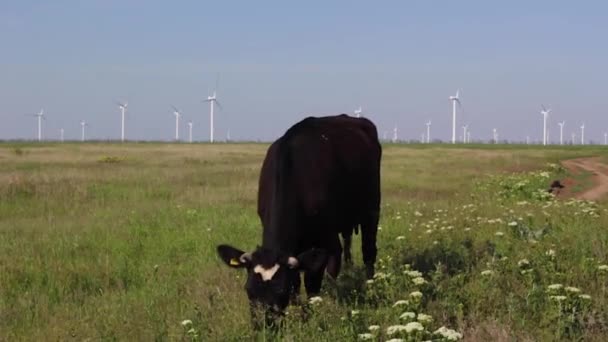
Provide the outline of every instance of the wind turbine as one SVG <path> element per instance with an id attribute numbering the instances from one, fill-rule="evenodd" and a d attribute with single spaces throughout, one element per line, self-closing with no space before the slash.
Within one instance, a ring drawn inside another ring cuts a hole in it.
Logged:
<path id="1" fill-rule="evenodd" d="M 125 113 L 127 109 L 128 103 L 128 102 L 123 103 L 119 102 L 117 102 L 117 104 L 121 112 L 121 141 L 124 142 L 125 138 Z"/>
<path id="2" fill-rule="evenodd" d="M 470 130 L 467 130 L 467 142 L 470 143 L 470 137 L 471 133 Z"/>
<path id="3" fill-rule="evenodd" d="M 360 105 L 359 108 L 354 110 L 354 113 L 357 118 L 359 118 L 361 116 L 362 112 L 362 108 Z"/>
<path id="4" fill-rule="evenodd" d="M 180 111 L 174 106 L 171 106 L 173 110 L 173 115 L 174 113 L 176 121 L 175 130 L 175 140 L 178 141 L 179 141 L 179 119 L 181 115 Z"/>
<path id="5" fill-rule="evenodd" d="M 84 142 L 85 140 L 85 127 L 89 125 L 83 120 L 80 122 L 81 128 L 81 141 Z"/>
<path id="6" fill-rule="evenodd" d="M 498 135 L 497 130 L 496 128 L 493 128 L 493 134 L 494 144 L 497 144 L 498 139 Z"/>
<path id="7" fill-rule="evenodd" d="M 565 121 L 561 121 L 563 122 L 558 122 L 558 124 L 560 127 L 560 145 L 563 145 L 563 130 L 565 123 Z"/>
<path id="8" fill-rule="evenodd" d="M 45 118 L 43 109 L 41 109 L 39 113 L 32 115 L 38 118 L 38 141 L 40 142 L 42 139 L 42 119 Z"/>
<path id="9" fill-rule="evenodd" d="M 448 100 L 452 101 L 453 109 L 452 117 L 453 121 L 452 126 L 452 144 L 456 144 L 456 102 L 457 104 L 457 101 L 460 106 L 461 104 L 459 97 L 459 91 L 458 89 L 455 96 L 450 96 Z"/>
<path id="10" fill-rule="evenodd" d="M 64 130 L 62 127 L 60 130 L 60 141 L 63 142 L 64 142 Z"/>
<path id="11" fill-rule="evenodd" d="M 551 109 L 547 110 L 544 106 L 545 105 L 541 105 L 542 108 L 541 113 L 543 116 L 543 145 L 547 145 L 547 119 L 548 115 L 551 111 Z"/>
<path id="12" fill-rule="evenodd" d="M 467 143 L 467 133 L 468 125 L 464 125 L 463 127 L 462 125 L 463 131 L 463 136 L 462 141 L 463 143 Z"/>
<path id="13" fill-rule="evenodd" d="M 192 121 L 190 121 L 188 122 L 189 130 L 189 143 L 192 143 L 192 129 L 193 125 Z"/>
<path id="14" fill-rule="evenodd" d="M 430 132 L 431 120 L 429 120 L 426 124 L 427 128 L 426 141 L 428 143 L 430 143 Z"/>
<path id="15" fill-rule="evenodd" d="M 398 130 L 397 126 L 395 126 L 393 132 L 393 143 L 396 143 L 398 139 Z"/>
<path id="16" fill-rule="evenodd" d="M 530 144 L 529 143 L 529 136 L 526 136 L 526 145 Z"/>
<path id="17" fill-rule="evenodd" d="M 218 86 L 219 81 L 219 77 L 217 78 L 216 79 L 216 88 L 213 92 L 213 94 L 209 96 L 208 97 L 204 102 L 209 102 L 210 104 L 210 142 L 213 143 L 214 141 L 214 106 L 216 103 L 221 110 L 223 108 L 217 99 L 217 95 L 216 93 Z"/>
<path id="18" fill-rule="evenodd" d="M 585 125 L 584 123 L 580 126 L 581 130 L 581 145 L 584 145 L 585 144 L 584 139 L 584 133 Z"/>
<path id="19" fill-rule="evenodd" d="M 572 141 L 571 139 L 571 144 L 573 145 L 575 144 L 575 140 L 576 134 L 573 132 L 572 131 L 571 137 Z"/>
<path id="20" fill-rule="evenodd" d="M 604 135 L 604 145 L 608 145 L 608 133 L 605 132 Z"/>

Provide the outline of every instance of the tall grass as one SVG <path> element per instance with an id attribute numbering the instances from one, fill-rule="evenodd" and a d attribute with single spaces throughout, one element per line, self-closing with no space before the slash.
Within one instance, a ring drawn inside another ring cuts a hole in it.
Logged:
<path id="1" fill-rule="evenodd" d="M 533 340 L 585 339 L 601 341 L 606 336 L 608 316 L 606 293 L 608 274 L 601 266 L 608 263 L 605 203 L 555 201 L 540 195 L 554 177 L 563 177 L 562 170 L 547 167 L 547 163 L 582 155 L 604 154 L 597 149 L 483 148 L 464 149 L 445 146 L 407 147 L 389 144 L 384 150 L 382 177 L 383 200 L 377 277 L 369 283 L 363 277 L 359 238 L 353 239 L 354 266 L 346 269 L 336 282 L 326 280 L 320 303 L 290 307 L 284 328 L 278 336 L 251 331 L 246 297 L 243 288 L 244 274 L 225 268 L 215 255 L 215 245 L 226 242 L 250 250 L 260 242 L 261 230 L 255 207 L 259 170 L 267 145 L 259 144 L 190 145 L 136 144 L 56 144 L 44 145 L 0 145 L 0 340 L 183 340 L 222 341 L 278 338 L 288 340 L 354 340 L 368 337 L 379 341 L 401 336 L 413 339 L 442 338 L 439 327 L 456 330 L 470 340 L 528 339 Z M 398 324 L 413 327 L 419 318 L 424 330 L 389 334 L 387 328 Z"/>

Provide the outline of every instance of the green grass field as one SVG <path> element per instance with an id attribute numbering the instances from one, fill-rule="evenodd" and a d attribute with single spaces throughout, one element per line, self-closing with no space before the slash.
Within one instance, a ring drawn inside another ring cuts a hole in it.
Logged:
<path id="1" fill-rule="evenodd" d="M 573 156 L 608 156 L 600 147 L 572 148 L 512 146 L 384 146 L 382 168 L 382 210 L 377 277 L 372 281 L 365 281 L 360 256 L 360 236 L 353 237 L 354 267 L 345 269 L 336 283 L 326 279 L 320 303 L 290 306 L 284 329 L 277 335 L 251 331 L 243 273 L 225 267 L 216 255 L 215 245 L 226 242 L 250 251 L 261 241 L 261 227 L 256 214 L 257 179 L 267 144 L 70 144 L 0 144 L 0 341 L 118 340 L 125 341 L 176 340 L 224 341 L 279 340 L 291 341 L 422 340 L 447 340 L 453 329 L 471 341 L 528 340 L 532 341 L 569 340 L 605 341 L 608 334 L 608 205 L 550 198 L 545 191 L 551 180 L 563 177 L 565 172 L 554 164 Z"/>

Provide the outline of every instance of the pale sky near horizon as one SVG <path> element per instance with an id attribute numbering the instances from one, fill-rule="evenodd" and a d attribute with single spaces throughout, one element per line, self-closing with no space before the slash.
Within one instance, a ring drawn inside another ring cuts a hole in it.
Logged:
<path id="1" fill-rule="evenodd" d="M 114 139 L 120 138 L 120 114 L 114 100 L 129 100 L 125 131 L 128 139 L 149 140 L 173 140 L 175 120 L 169 105 L 179 106 L 185 116 L 180 129 L 182 138 L 187 138 L 186 120 L 194 120 L 194 140 L 207 140 L 209 132 L 209 105 L 201 102 L 215 85 L 216 72 L 220 78 L 218 97 L 224 109 L 216 114 L 216 139 L 224 139 L 228 129 L 233 139 L 276 139 L 292 124 L 308 115 L 351 114 L 361 104 L 365 115 L 375 122 L 381 136 L 398 125 L 400 139 L 419 139 L 427 120 L 432 120 L 431 139 L 451 139 L 451 105 L 447 98 L 460 88 L 464 112 L 458 113 L 458 134 L 467 123 L 473 139 L 490 139 L 492 128 L 497 127 L 501 139 L 524 140 L 527 135 L 538 142 L 542 136 L 541 103 L 553 109 L 549 119 L 550 140 L 558 140 L 558 121 L 566 120 L 564 135 L 569 139 L 573 131 L 579 137 L 581 123 L 586 123 L 585 137 L 600 142 L 608 128 L 606 81 L 608 77 L 608 1 L 385 1 L 380 2 L 360 1 L 184 1 L 102 0 L 80 1 L 5 0 L 0 3 L 0 139 L 35 139 L 38 125 L 33 115 L 43 107 L 48 119 L 43 122 L 44 138 L 57 139 L 63 126 L 67 140 L 80 138 L 80 119 L 88 121 L 87 138 Z"/>

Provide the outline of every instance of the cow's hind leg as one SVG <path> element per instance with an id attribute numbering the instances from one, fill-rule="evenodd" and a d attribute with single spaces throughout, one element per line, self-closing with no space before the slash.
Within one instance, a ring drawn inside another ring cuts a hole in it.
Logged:
<path id="1" fill-rule="evenodd" d="M 324 272 L 324 267 L 319 271 L 309 271 L 305 272 L 304 282 L 306 291 L 308 296 L 312 296 L 317 295 L 320 291 L 322 283 Z"/>
<path id="2" fill-rule="evenodd" d="M 339 237 L 337 234 L 329 247 L 327 248 L 329 255 L 326 269 L 328 274 L 334 279 L 338 278 L 341 268 L 342 248 Z"/>
<path id="3" fill-rule="evenodd" d="M 345 233 L 342 234 L 343 242 L 343 246 L 344 262 L 347 264 L 352 264 L 352 256 L 351 252 L 352 238 L 352 230 L 351 232 Z"/>
<path id="4" fill-rule="evenodd" d="M 366 218 L 362 224 L 361 228 L 362 238 L 362 250 L 363 260 L 366 267 L 366 274 L 368 279 L 372 279 L 375 272 L 375 264 L 377 252 L 376 242 L 379 218 L 379 211 L 372 211 Z"/>

